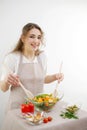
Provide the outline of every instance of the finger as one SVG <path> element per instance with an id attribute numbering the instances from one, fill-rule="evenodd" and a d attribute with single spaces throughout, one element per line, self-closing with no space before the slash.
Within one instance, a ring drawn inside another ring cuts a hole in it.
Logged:
<path id="1" fill-rule="evenodd" d="M 13 76 L 15 75 L 10 74 L 8 78 L 16 82 L 19 82 L 19 80 L 18 76 Z"/>
<path id="2" fill-rule="evenodd" d="M 58 79 L 58 83 L 59 83 L 65 78 L 63 76 Z"/>
<path id="3" fill-rule="evenodd" d="M 9 84 L 11 81 L 11 83 L 16 82 L 16 80 L 10 76 L 9 75 L 8 80 Z"/>
<path id="4" fill-rule="evenodd" d="M 62 77 L 58 80 L 62 81 L 64 78 L 65 77 Z"/>
<path id="5" fill-rule="evenodd" d="M 17 80 L 16 81 L 14 77 L 13 79 L 10 75 L 7 79 L 7 83 L 12 85 L 17 86 L 19 85 L 19 82 Z"/>
<path id="6" fill-rule="evenodd" d="M 15 80 L 9 79 L 8 78 L 7 83 L 14 86 L 15 85 L 17 85 L 17 81 L 16 83 Z"/>

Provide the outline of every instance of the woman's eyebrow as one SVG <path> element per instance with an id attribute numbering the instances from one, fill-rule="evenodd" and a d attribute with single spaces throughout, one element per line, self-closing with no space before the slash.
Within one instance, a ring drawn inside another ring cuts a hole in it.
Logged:
<path id="1" fill-rule="evenodd" d="M 35 36 L 37 36 L 35 34 L 29 34 Z M 41 36 L 42 35 L 38 35 L 40 38 Z"/>

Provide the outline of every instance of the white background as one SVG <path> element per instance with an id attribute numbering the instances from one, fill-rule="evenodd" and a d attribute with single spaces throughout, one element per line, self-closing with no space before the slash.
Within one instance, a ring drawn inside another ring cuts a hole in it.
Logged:
<path id="1" fill-rule="evenodd" d="M 45 50 L 47 54 L 48 60 L 48 73 L 51 74 L 58 72 L 60 62 L 63 61 L 63 66 L 62 71 L 64 74 L 64 80 L 59 86 L 59 90 L 63 91 L 64 92 L 64 96 L 63 100 L 69 102 L 76 102 L 80 104 L 82 104 L 82 108 L 86 110 L 87 108 L 87 102 L 86 104 L 87 97 L 87 65 L 87 45 L 86 47 L 87 41 L 87 4 L 86 0 L 33 0 L 0 0 L 0 69 L 6 53 L 13 48 L 20 36 L 22 27 L 29 22 L 33 22 L 36 23 L 41 26 L 45 34 L 45 44 L 46 42 Z M 4 93 L 0 90 L 0 127 L 4 117 L 4 113 L 6 104 L 8 99 L 9 92 Z M 45 91 L 47 92 L 51 92 L 53 91 L 56 84 L 56 82 L 53 83 L 45 86 Z M 1 76 L 1 72 L 0 70 L 0 74 Z"/>

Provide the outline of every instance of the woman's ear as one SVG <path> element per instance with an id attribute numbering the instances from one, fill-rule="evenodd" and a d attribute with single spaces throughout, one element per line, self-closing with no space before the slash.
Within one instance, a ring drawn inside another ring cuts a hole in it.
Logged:
<path id="1" fill-rule="evenodd" d="M 24 35 L 21 35 L 21 40 L 24 44 L 24 39 L 25 39 Z"/>

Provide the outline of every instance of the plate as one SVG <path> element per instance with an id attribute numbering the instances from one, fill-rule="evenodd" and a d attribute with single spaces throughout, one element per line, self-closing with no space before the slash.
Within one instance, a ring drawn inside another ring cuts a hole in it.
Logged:
<path id="1" fill-rule="evenodd" d="M 43 121 L 44 116 L 44 112 L 35 112 L 34 114 L 30 114 L 32 113 L 28 114 L 30 113 L 26 114 L 25 120 L 26 118 L 27 123 L 31 124 L 32 125 L 38 125 L 42 123 Z"/>

